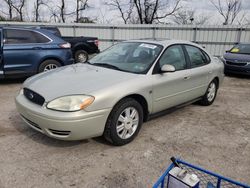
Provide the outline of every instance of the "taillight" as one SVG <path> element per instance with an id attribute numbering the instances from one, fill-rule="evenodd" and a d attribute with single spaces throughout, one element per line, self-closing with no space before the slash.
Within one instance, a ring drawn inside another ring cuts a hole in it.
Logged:
<path id="1" fill-rule="evenodd" d="M 94 42 L 97 47 L 99 46 L 99 40 L 95 40 Z"/>
<path id="2" fill-rule="evenodd" d="M 65 43 L 58 45 L 62 48 L 71 48 L 71 44 L 69 43 Z"/>

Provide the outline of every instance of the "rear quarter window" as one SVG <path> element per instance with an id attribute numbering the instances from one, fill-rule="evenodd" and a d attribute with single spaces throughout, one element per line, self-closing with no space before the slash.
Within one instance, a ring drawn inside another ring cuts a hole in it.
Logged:
<path id="1" fill-rule="evenodd" d="M 5 43 L 8 44 L 21 44 L 38 43 L 46 43 L 51 41 L 46 37 L 41 34 L 34 31 L 26 30 L 10 29 L 6 29 L 4 32 Z"/>

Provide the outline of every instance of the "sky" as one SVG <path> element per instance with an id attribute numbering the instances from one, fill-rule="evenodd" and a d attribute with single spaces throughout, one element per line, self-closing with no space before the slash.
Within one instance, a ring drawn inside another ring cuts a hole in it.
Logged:
<path id="1" fill-rule="evenodd" d="M 108 2 L 108 0 L 89 0 L 89 6 L 91 7 L 84 11 L 82 16 L 93 18 L 96 22 L 101 23 L 119 24 L 123 23 L 121 18 L 119 12 L 110 7 L 104 5 L 104 1 Z M 205 16 L 209 16 L 209 24 L 214 25 L 218 24 L 222 24 L 223 20 L 209 0 L 182 0 L 181 6 L 186 9 L 191 9 L 196 11 L 196 17 Z M 56 9 L 56 6 L 60 4 L 60 0 L 44 0 L 49 2 L 49 9 L 46 7 L 41 8 L 42 15 L 42 19 L 48 21 L 53 21 L 53 19 L 50 19 L 50 10 Z M 242 0 L 242 11 L 239 16 L 239 20 L 243 14 L 250 20 L 250 0 Z M 27 0 L 28 3 L 25 9 L 26 15 L 26 20 L 30 20 L 34 19 L 34 14 L 32 10 L 34 6 L 34 0 Z M 65 0 L 66 4 L 67 12 L 72 12 L 76 5 L 72 2 L 77 2 L 74 0 Z M 3 0 L 0 0 L 0 12 L 6 12 L 6 5 L 4 5 Z M 74 16 L 70 16 L 67 18 L 67 22 L 74 22 Z M 171 23 L 171 18 L 167 19 L 167 23 Z M 170 2 L 175 0 L 169 0 Z M 223 0 L 221 1 L 227 1 Z"/>

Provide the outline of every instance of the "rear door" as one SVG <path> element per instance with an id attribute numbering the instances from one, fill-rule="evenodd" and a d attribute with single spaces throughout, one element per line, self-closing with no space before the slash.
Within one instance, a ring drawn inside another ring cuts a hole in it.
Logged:
<path id="1" fill-rule="evenodd" d="M 190 63 L 190 67 L 191 75 L 189 79 L 190 79 L 190 86 L 191 92 L 194 98 L 203 96 L 205 93 L 208 86 L 208 84 L 209 76 L 212 75 L 212 66 L 210 62 L 211 61 L 208 55 L 201 49 L 195 46 L 189 45 L 185 45 L 185 51 Z"/>
<path id="2" fill-rule="evenodd" d="M 32 74 L 37 72 L 37 66 L 40 62 L 43 53 L 43 47 L 42 43 L 47 43 L 51 41 L 46 37 L 36 32 L 31 30 L 21 29 L 14 29 L 10 28 L 4 30 L 4 41 L 5 41 L 3 49 L 4 53 L 4 68 L 5 74 L 6 76 L 16 74 L 16 75 L 21 74 Z"/>

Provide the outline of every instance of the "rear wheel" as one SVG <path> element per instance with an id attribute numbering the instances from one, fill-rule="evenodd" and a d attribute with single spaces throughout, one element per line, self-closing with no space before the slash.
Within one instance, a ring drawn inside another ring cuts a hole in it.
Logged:
<path id="1" fill-rule="evenodd" d="M 137 135 L 141 127 L 143 120 L 143 110 L 140 104 L 135 100 L 131 98 L 127 98 L 119 102 L 113 109 L 106 123 L 104 134 L 105 139 L 110 142 L 114 145 L 118 145 L 119 146 L 124 145 L 132 141 Z"/>
<path id="2" fill-rule="evenodd" d="M 54 69 L 55 69 L 61 66 L 61 65 L 58 61 L 54 60 L 46 60 L 40 64 L 38 71 L 39 73 L 47 71 Z"/>
<path id="3" fill-rule="evenodd" d="M 82 50 L 77 50 L 75 53 L 75 59 L 76 63 L 84 63 L 84 62 L 88 61 L 88 53 L 86 51 Z"/>
<path id="4" fill-rule="evenodd" d="M 206 106 L 211 105 L 214 101 L 216 97 L 218 88 L 218 82 L 215 80 L 214 80 L 211 82 L 210 83 L 207 89 L 206 94 L 205 94 L 200 102 L 202 105 Z"/>

